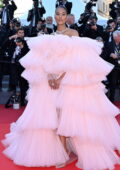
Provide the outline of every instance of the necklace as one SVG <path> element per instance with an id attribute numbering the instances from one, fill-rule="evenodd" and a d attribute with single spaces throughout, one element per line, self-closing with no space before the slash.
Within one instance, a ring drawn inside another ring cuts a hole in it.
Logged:
<path id="1" fill-rule="evenodd" d="M 67 28 L 63 29 L 65 30 L 59 31 L 57 29 L 56 33 L 58 34 L 62 34 L 64 33 L 69 29 Z"/>

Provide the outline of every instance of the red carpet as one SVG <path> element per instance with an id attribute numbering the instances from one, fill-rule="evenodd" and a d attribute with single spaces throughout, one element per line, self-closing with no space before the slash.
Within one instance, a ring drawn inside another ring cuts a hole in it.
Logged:
<path id="1" fill-rule="evenodd" d="M 9 127 L 10 123 L 16 121 L 18 118 L 22 113 L 24 109 L 25 108 L 22 108 L 18 110 L 13 110 L 12 108 L 8 109 L 5 109 L 3 105 L 0 105 L 0 139 L 1 141 L 4 137 L 4 133 L 5 134 L 9 132 Z M 53 170 L 57 169 L 53 167 L 47 168 L 30 168 L 19 166 L 17 166 L 10 160 L 3 155 L 2 152 L 4 148 L 2 144 L 0 142 L 0 170 Z M 71 163 L 73 164 L 68 165 L 64 168 L 61 169 L 63 170 L 75 170 L 79 169 L 75 167 L 75 163 Z M 116 165 L 115 170 L 120 170 L 120 165 Z M 116 117 L 118 118 L 117 119 L 120 125 L 120 115 Z M 120 109 L 120 102 L 119 102 L 117 103 L 116 104 Z"/>

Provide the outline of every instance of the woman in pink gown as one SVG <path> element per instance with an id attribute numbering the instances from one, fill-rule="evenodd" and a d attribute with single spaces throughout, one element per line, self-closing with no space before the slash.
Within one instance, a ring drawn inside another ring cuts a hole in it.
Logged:
<path id="1" fill-rule="evenodd" d="M 93 170 L 114 169 L 114 165 L 120 162 L 119 158 L 114 151 L 115 149 L 120 150 L 120 128 L 115 118 L 116 115 L 119 114 L 119 110 L 109 101 L 104 93 L 104 85 L 100 82 L 105 79 L 107 74 L 112 70 L 113 66 L 108 63 L 99 57 L 102 46 L 99 42 L 88 38 L 81 38 L 77 37 L 78 33 L 76 31 L 66 28 L 65 24 L 67 17 L 67 13 L 65 7 L 58 7 L 56 10 L 55 17 L 58 25 L 56 35 L 45 35 L 31 39 L 28 43 L 30 48 L 30 52 L 20 60 L 21 64 L 25 67 L 25 71 L 21 75 L 29 81 L 28 102 L 26 109 L 17 121 L 11 124 L 10 133 L 7 134 L 3 142 L 6 147 L 4 154 L 14 161 L 15 164 L 31 167 L 64 165 L 69 159 L 68 148 L 76 153 L 78 160 L 76 166 L 85 170 Z M 69 148 L 65 143 L 67 138 Z"/>

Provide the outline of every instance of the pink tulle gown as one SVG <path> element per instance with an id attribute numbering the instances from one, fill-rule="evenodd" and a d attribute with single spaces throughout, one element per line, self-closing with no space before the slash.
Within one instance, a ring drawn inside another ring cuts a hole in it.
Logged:
<path id="1" fill-rule="evenodd" d="M 101 52 L 101 44 L 88 38 L 70 37 L 62 35 L 44 35 L 44 36 L 33 38 L 29 41 L 30 52 L 20 60 L 21 64 L 25 67 L 25 71 L 21 75 L 29 81 L 29 90 L 27 95 L 28 99 L 28 103 L 26 108 L 22 115 L 16 122 L 11 124 L 10 133 L 6 135 L 6 139 L 3 140 L 4 145 L 6 145 L 6 149 L 4 150 L 4 154 L 14 161 L 15 164 L 32 167 L 45 166 L 54 166 L 66 162 L 69 158 L 59 138 L 59 135 L 70 137 L 71 144 L 78 157 L 78 160 L 76 166 L 85 170 L 93 170 L 114 169 L 114 165 L 120 162 L 119 158 L 114 151 L 115 149 L 120 150 L 120 128 L 115 118 L 119 111 L 107 98 L 105 94 L 105 88 L 101 81 L 105 79 L 107 74 L 112 70 L 113 66 L 102 59 L 98 56 Z M 48 74 L 58 76 L 65 72 L 67 72 L 61 82 L 60 88 L 57 90 L 52 90 L 48 84 Z M 60 110 L 59 113 L 55 110 Z"/>

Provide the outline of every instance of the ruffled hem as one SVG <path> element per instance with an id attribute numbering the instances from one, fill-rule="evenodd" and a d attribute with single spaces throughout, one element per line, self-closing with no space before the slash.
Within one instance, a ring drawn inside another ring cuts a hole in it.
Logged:
<path id="1" fill-rule="evenodd" d="M 79 168 L 86 170 L 100 170 L 107 169 L 114 170 L 115 163 L 116 164 L 120 164 L 120 159 L 115 152 L 114 149 L 109 147 L 110 146 L 105 146 L 102 144 L 96 141 L 96 142 L 87 141 L 83 141 L 79 138 L 78 137 L 74 137 L 73 140 L 74 145 L 77 151 L 78 159 L 78 161 L 76 165 Z"/>
<path id="2" fill-rule="evenodd" d="M 78 136 L 82 138 L 80 139 L 88 140 L 97 141 L 102 143 L 107 146 L 108 145 L 112 147 L 117 147 L 115 148 L 120 149 L 120 142 L 119 144 L 120 136 L 120 128 L 117 121 L 116 122 L 115 116 L 119 114 L 119 109 L 112 104 L 107 98 L 103 91 L 104 86 L 99 84 L 93 86 L 84 88 L 71 86 L 63 86 L 59 92 L 59 97 L 57 102 L 56 107 L 60 108 L 60 115 L 57 133 L 60 135 L 65 136 L 73 136 L 71 137 Z"/>
<path id="3" fill-rule="evenodd" d="M 42 130 L 42 129 L 26 131 L 26 130 L 21 131 L 21 129 L 16 130 L 18 131 L 13 131 L 10 133 L 6 135 L 6 139 L 1 142 L 7 147 L 4 151 L 3 153 L 8 157 L 13 160 L 15 164 L 30 167 L 35 167 L 56 166 L 54 165 L 65 163 L 69 158 L 62 145 L 59 138 L 56 134 L 55 131 L 49 130 Z"/>

